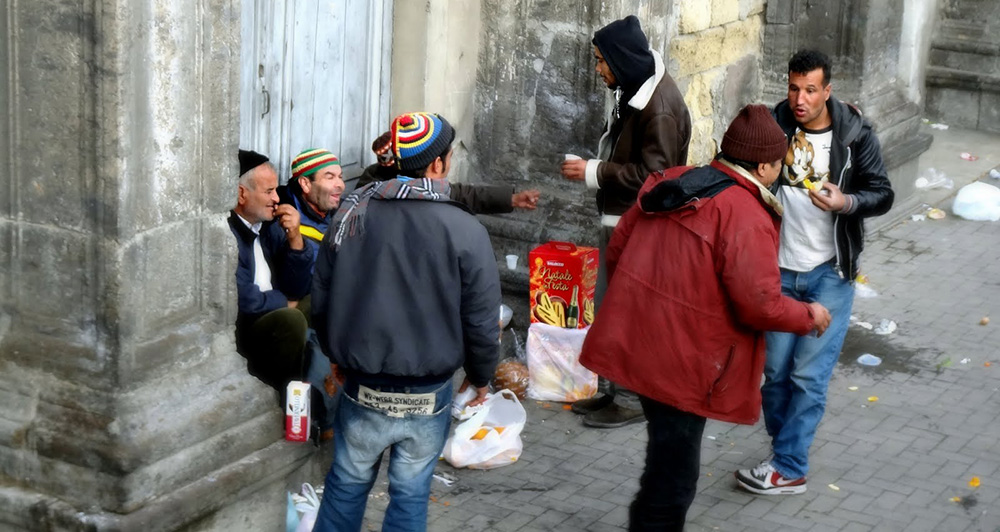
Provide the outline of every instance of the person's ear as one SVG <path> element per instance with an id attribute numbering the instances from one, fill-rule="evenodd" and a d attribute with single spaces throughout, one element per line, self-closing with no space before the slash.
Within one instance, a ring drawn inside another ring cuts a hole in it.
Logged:
<path id="1" fill-rule="evenodd" d="M 759 163 L 756 169 L 756 173 L 755 177 L 759 178 L 766 175 L 770 165 L 767 163 Z"/>
<path id="2" fill-rule="evenodd" d="M 301 189 L 305 195 L 308 195 L 311 189 L 311 182 L 309 178 L 305 176 L 301 176 L 297 179 Z"/>
<path id="3" fill-rule="evenodd" d="M 237 201 L 238 205 L 245 205 L 247 202 L 248 190 L 242 185 L 238 185 L 238 194 Z"/>

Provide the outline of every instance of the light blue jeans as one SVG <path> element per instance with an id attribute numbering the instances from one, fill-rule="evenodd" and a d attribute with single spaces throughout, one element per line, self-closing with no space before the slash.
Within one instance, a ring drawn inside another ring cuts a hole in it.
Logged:
<path id="1" fill-rule="evenodd" d="M 837 274 L 831 263 L 825 263 L 808 272 L 797 272 L 781 269 L 782 294 L 801 301 L 821 303 L 830 312 L 832 319 L 830 326 L 822 336 L 798 336 L 792 333 L 768 332 L 766 338 L 765 382 L 761 390 L 763 410 L 767 432 L 771 436 L 773 453 L 772 466 L 784 477 L 794 479 L 806 476 L 808 472 L 808 452 L 825 409 L 828 384 L 842 347 L 847 330 L 853 302 L 854 286 Z"/>
<path id="2" fill-rule="evenodd" d="M 452 384 L 450 380 L 446 383 L 427 386 L 403 387 L 368 386 L 384 392 L 405 393 L 436 393 L 434 412 L 429 415 L 406 414 L 402 417 L 391 417 L 382 411 L 359 404 L 356 399 L 357 383 L 346 382 L 337 407 L 334 424 L 334 461 L 325 481 L 325 488 L 314 532 L 360 531 L 369 494 L 377 475 L 384 450 L 390 449 L 388 472 L 389 486 L 389 502 L 383 521 L 382 531 L 426 531 L 430 486 L 434 469 L 444 445 L 450 426 L 450 406 L 452 398 Z"/>

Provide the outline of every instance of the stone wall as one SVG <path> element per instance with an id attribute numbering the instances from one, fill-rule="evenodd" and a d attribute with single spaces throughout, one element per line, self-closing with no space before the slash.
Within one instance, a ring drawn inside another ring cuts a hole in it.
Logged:
<path id="1" fill-rule="evenodd" d="M 579 183 L 567 182 L 558 172 L 564 153 L 593 157 L 611 100 L 610 92 L 596 75 L 591 40 L 595 31 L 610 22 L 635 13 L 654 48 L 664 56 L 668 73 L 674 77 L 689 107 L 694 125 L 689 160 L 691 164 L 707 163 L 714 154 L 729 121 L 743 104 L 759 101 L 761 86 L 759 71 L 764 0 L 657 0 L 616 2 L 556 0 L 529 2 L 481 1 L 479 63 L 475 102 L 475 143 L 472 147 L 470 182 L 509 183 L 520 189 L 540 188 L 543 196 L 537 211 L 481 217 L 491 232 L 498 258 L 510 252 L 522 256 L 520 271 L 501 271 L 507 302 L 519 308 L 526 305 L 527 283 L 526 259 L 529 249 L 547 240 L 563 240 L 597 246 L 599 229 L 594 194 Z"/>
<path id="2" fill-rule="evenodd" d="M 764 0 L 712 0 L 681 0 L 679 8 L 679 20 L 677 35 L 671 39 L 668 52 L 671 70 L 682 85 L 687 84 L 685 96 L 693 121 L 692 143 L 689 158 L 689 164 L 705 164 L 717 153 L 723 134 L 738 110 L 749 103 L 759 103 L 762 89 L 760 70 L 761 38 L 763 23 Z"/>
<path id="3" fill-rule="evenodd" d="M 273 509 L 239 504 L 246 490 L 286 485 L 285 477 L 310 457 L 311 447 L 284 447 L 274 395 L 248 375 L 233 346 L 235 248 L 224 217 L 235 196 L 239 70 L 239 4 L 221 0 L 85 2 L 40 0 L 2 3 L 0 21 L 0 108 L 8 111 L 0 123 L 0 291 L 0 530 L 174 530 L 202 522 L 220 507 L 241 508 L 242 518 L 259 529 L 275 529 L 282 518 Z"/>

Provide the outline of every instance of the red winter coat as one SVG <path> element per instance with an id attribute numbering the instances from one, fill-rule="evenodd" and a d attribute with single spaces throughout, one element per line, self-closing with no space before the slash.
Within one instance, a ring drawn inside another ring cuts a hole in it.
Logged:
<path id="1" fill-rule="evenodd" d="M 762 200 L 757 186 L 715 161 L 705 168 L 678 167 L 650 175 L 639 194 L 639 200 L 621 219 L 607 249 L 609 287 L 583 347 L 581 362 L 593 371 L 644 396 L 700 416 L 736 423 L 753 424 L 759 417 L 761 401 L 760 388 L 765 355 L 764 330 L 809 334 L 814 323 L 807 304 L 781 295 L 779 266 L 777 262 L 779 217 Z"/>

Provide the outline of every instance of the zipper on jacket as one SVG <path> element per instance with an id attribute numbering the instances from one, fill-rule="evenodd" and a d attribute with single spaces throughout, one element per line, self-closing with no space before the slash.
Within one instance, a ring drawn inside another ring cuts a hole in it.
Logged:
<path id="1" fill-rule="evenodd" d="M 841 278 L 845 278 L 849 273 L 845 274 L 842 265 L 844 264 L 841 252 L 841 247 L 838 242 L 839 232 L 838 227 L 842 225 L 842 215 L 835 213 L 835 230 L 834 237 L 837 262 L 835 270 Z M 838 184 L 838 186 L 843 194 L 843 186 L 846 173 L 852 166 L 851 147 L 847 146 L 846 158 L 844 167 L 841 172 Z M 853 256 L 850 238 L 847 239 L 848 252 L 849 256 Z"/>
<path id="2" fill-rule="evenodd" d="M 706 403 L 709 407 L 711 405 L 712 396 L 716 387 L 724 376 L 726 375 L 735 355 L 735 349 L 736 345 L 732 343 L 725 364 L 721 369 L 719 376 L 714 380 L 707 394 Z"/>

